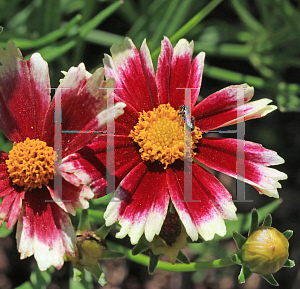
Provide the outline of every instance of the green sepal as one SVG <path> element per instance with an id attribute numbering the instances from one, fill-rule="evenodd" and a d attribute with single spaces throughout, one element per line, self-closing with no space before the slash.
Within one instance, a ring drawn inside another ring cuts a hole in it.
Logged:
<path id="1" fill-rule="evenodd" d="M 148 269 L 149 274 L 153 274 L 153 273 L 155 270 L 159 260 L 159 255 L 154 255 L 151 251 L 150 253 L 150 257 Z"/>
<path id="2" fill-rule="evenodd" d="M 140 239 L 138 243 L 136 244 L 132 250 L 132 255 L 134 256 L 139 254 L 149 249 L 149 243 L 146 239 L 144 235 L 140 238 Z"/>
<path id="3" fill-rule="evenodd" d="M 95 231 L 95 233 L 99 238 L 104 239 L 105 239 L 111 228 L 111 226 L 107 227 L 104 223 L 104 225 L 99 228 L 99 229 Z"/>
<path id="4" fill-rule="evenodd" d="M 279 285 L 275 279 L 272 274 L 268 274 L 270 275 L 261 275 L 267 282 L 274 286 L 279 286 Z"/>
<path id="5" fill-rule="evenodd" d="M 197 241 L 193 241 L 190 237 L 187 237 L 187 243 L 196 243 L 194 244 L 199 243 L 203 243 L 205 240 L 201 237 L 199 236 L 198 240 Z"/>
<path id="6" fill-rule="evenodd" d="M 262 226 L 271 226 L 272 224 L 272 217 L 269 213 L 268 216 L 267 214 L 262 224 Z"/>
<path id="7" fill-rule="evenodd" d="M 78 228 L 78 230 L 83 231 L 91 231 L 91 228 L 89 220 L 88 212 L 87 208 L 86 210 L 82 210 L 80 217 Z"/>
<path id="8" fill-rule="evenodd" d="M 253 273 L 252 273 L 248 267 L 244 266 L 243 265 L 240 273 L 238 277 L 239 284 L 240 282 L 241 284 L 246 282 L 246 280 L 250 278 Z"/>
<path id="9" fill-rule="evenodd" d="M 242 260 L 239 255 L 240 254 L 233 254 L 235 255 L 231 256 L 231 260 L 237 264 L 240 265 L 242 264 Z"/>
<path id="10" fill-rule="evenodd" d="M 295 266 L 295 262 L 292 260 L 288 259 L 283 266 L 283 267 L 287 267 L 291 268 Z"/>
<path id="11" fill-rule="evenodd" d="M 91 266 L 86 266 L 85 269 L 89 271 L 97 280 L 100 285 L 104 286 L 106 285 L 106 281 L 105 276 L 101 267 L 99 263 L 97 265 Z"/>
<path id="12" fill-rule="evenodd" d="M 109 259 L 124 258 L 126 255 L 124 253 L 116 251 L 106 250 L 105 250 L 102 255 L 101 260 L 104 259 Z"/>
<path id="13" fill-rule="evenodd" d="M 292 237 L 293 233 L 293 231 L 291 230 L 286 230 L 286 231 L 282 233 L 286 238 L 288 240 Z"/>
<path id="14" fill-rule="evenodd" d="M 76 265 L 73 265 L 73 280 L 74 282 L 78 282 L 82 280 L 84 277 L 84 267 Z"/>
<path id="15" fill-rule="evenodd" d="M 258 214 L 256 209 L 253 209 L 251 213 L 251 223 L 248 234 L 248 238 L 251 235 L 257 230 L 258 226 Z"/>
<path id="16" fill-rule="evenodd" d="M 233 234 L 233 238 L 236 243 L 237 246 L 240 251 L 242 247 L 245 243 L 247 239 L 238 232 L 237 231 L 233 231 L 232 234 Z"/>
<path id="17" fill-rule="evenodd" d="M 177 256 L 177 260 L 185 264 L 190 264 L 190 261 L 188 257 L 180 250 Z"/>

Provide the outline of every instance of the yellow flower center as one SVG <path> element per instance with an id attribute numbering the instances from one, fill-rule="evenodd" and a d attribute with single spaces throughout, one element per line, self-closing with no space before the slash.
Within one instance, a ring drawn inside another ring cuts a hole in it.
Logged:
<path id="1" fill-rule="evenodd" d="M 42 185 L 47 185 L 54 177 L 54 152 L 53 148 L 46 145 L 46 143 L 37 139 L 36 140 L 27 138 L 24 142 L 15 143 L 12 149 L 9 153 L 9 157 L 6 161 L 8 169 L 9 176 L 14 184 L 24 187 L 25 191 L 30 190 L 37 188 L 42 188 Z"/>
<path id="2" fill-rule="evenodd" d="M 168 165 L 174 163 L 176 159 L 184 160 L 185 155 L 191 159 L 197 154 L 193 151 L 192 152 L 192 156 L 188 156 L 188 152 L 192 150 L 186 147 L 185 146 L 185 131 L 184 124 L 178 110 L 176 110 L 168 104 L 163 104 L 149 112 L 140 112 L 140 116 L 137 124 L 131 132 L 130 135 L 134 141 L 138 143 L 140 147 L 141 158 L 145 161 L 150 160 L 151 162 L 158 161 L 164 165 L 164 169 L 166 169 Z M 191 134 L 191 145 L 192 149 L 196 148 L 195 143 L 198 143 L 198 140 L 202 138 L 202 133 L 197 126 Z"/>

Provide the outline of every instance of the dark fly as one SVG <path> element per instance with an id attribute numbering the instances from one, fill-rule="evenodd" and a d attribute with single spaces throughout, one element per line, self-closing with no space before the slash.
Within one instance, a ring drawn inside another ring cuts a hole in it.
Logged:
<path id="1" fill-rule="evenodd" d="M 191 117 L 191 112 L 190 108 L 184 105 L 181 105 L 179 108 L 179 113 L 178 113 L 181 117 L 181 124 L 183 120 L 184 121 L 189 132 L 190 132 L 194 131 L 195 127 L 195 118 L 193 117 Z"/>

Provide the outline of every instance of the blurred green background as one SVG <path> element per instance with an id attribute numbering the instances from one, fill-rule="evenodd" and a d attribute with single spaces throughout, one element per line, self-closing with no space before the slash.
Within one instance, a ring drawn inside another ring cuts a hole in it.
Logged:
<path id="1" fill-rule="evenodd" d="M 195 56 L 201 51 L 206 52 L 204 74 L 199 100 L 220 89 L 233 84 L 247 83 L 255 88 L 254 100 L 268 97 L 280 108 L 266 117 L 246 123 L 246 134 L 245 139 L 263 144 L 265 148 L 276 150 L 287 162 L 277 168 L 288 174 L 289 180 L 281 182 L 283 187 L 279 192 L 283 202 L 273 214 L 273 225 L 281 231 L 292 229 L 295 234 L 290 241 L 290 258 L 300 262 L 300 250 L 298 245 L 300 241 L 300 196 L 300 116 L 300 1 L 284 0 L 142 0 L 107 1 L 102 0 L 35 0 L 31 1 L 11 0 L 0 0 L 0 24 L 3 28 L 0 38 L 0 47 L 5 48 L 8 40 L 13 40 L 21 50 L 25 60 L 34 52 L 40 52 L 43 58 L 48 61 L 52 87 L 57 87 L 62 76 L 61 71 L 84 62 L 90 72 L 101 66 L 103 57 L 113 43 L 121 44 L 126 36 L 131 37 L 138 49 L 145 37 L 152 55 L 155 68 L 160 48 L 160 43 L 164 36 L 169 36 L 174 46 L 181 37 L 195 43 Z M 147 268 L 125 260 L 105 261 L 108 274 L 108 284 L 105 288 L 202 288 L 218 288 L 222 289 L 241 288 L 272 288 L 256 275 L 244 286 L 237 284 L 238 267 L 194 273 L 170 273 L 159 271 L 148 277 Z M 0 239 L 0 288 L 14 288 L 30 278 L 35 287 L 25 285 L 21 288 L 99 288 L 87 273 L 85 282 L 76 284 L 69 280 L 70 267 L 67 263 L 61 271 L 51 270 L 41 273 L 36 270 L 35 263 L 32 258 L 21 261 L 15 247 L 14 232 L 8 237 Z M 192 260 L 205 260 L 227 256 L 235 251 L 235 245 L 231 240 L 210 242 L 193 246 L 187 252 Z M 283 288 L 300 289 L 300 276 L 299 265 L 292 269 L 284 269 L 274 275 Z M 272 201 L 270 198 L 258 195 L 252 187 L 246 185 L 246 199 L 254 201 L 250 203 L 237 203 L 238 213 L 249 212 L 251 208 L 264 206 Z M 92 223 L 98 227 L 102 222 L 102 214 L 96 201 L 92 206 Z M 236 185 L 235 181 L 221 174 L 216 174 L 234 196 Z M 0 132 L 0 149 L 8 152 L 12 144 Z M 113 239 L 113 233 L 108 237 Z"/>

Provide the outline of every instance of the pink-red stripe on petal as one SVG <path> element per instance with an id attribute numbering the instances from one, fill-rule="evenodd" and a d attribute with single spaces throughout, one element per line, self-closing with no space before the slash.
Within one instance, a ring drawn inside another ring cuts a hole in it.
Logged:
<path id="1" fill-rule="evenodd" d="M 76 239 L 71 221 L 67 213 L 65 213 L 55 202 L 46 202 L 46 200 L 52 200 L 46 188 L 40 191 L 37 199 L 35 192 L 31 191 L 26 192 L 26 196 L 23 205 L 21 214 L 19 218 L 16 234 L 18 249 L 21 254 L 21 259 L 34 255 L 39 267 L 42 271 L 47 269 L 52 265 L 59 269 L 61 268 L 64 262 L 64 254 L 74 255 Z"/>
<path id="2" fill-rule="evenodd" d="M 114 64 L 123 83 L 127 90 L 131 96 L 133 101 L 137 103 L 138 111 L 142 111 L 143 110 L 147 111 L 153 109 L 152 103 L 147 86 L 142 67 L 139 53 L 130 38 L 125 38 L 122 46 L 115 44 L 111 46 L 111 52 Z"/>
<path id="3" fill-rule="evenodd" d="M 144 75 L 148 89 L 149 95 L 151 99 L 152 105 L 153 108 L 159 106 L 158 91 L 157 87 L 156 82 L 155 74 L 151 57 L 150 52 L 146 43 L 146 39 L 145 39 L 142 44 L 140 51 L 140 56 L 141 64 Z"/>
<path id="4" fill-rule="evenodd" d="M 198 161 L 211 168 L 231 176 L 242 180 L 262 190 L 264 194 L 274 197 L 278 197 L 277 188 L 281 187 L 278 181 L 283 180 L 287 178 L 286 174 L 274 169 L 265 166 L 264 164 L 280 164 L 284 162 L 282 158 L 278 156 L 275 152 L 262 148 L 257 153 L 252 152 L 255 147 L 258 148 L 256 144 L 254 145 L 250 142 L 240 140 L 220 138 L 203 138 L 199 147 L 199 153 L 195 156 Z M 244 166 L 240 168 L 237 167 L 237 142 L 244 142 L 238 146 L 244 148 Z M 245 180 L 243 177 L 244 173 Z"/>
<path id="5" fill-rule="evenodd" d="M 139 108 L 139 100 L 134 99 L 134 97 L 130 94 L 125 85 L 114 63 L 114 61 L 111 56 L 110 56 L 106 54 L 105 53 L 103 61 L 105 70 L 105 74 L 106 78 L 111 78 L 112 76 L 115 80 L 116 84 L 114 92 L 119 98 L 120 100 L 117 101 L 123 101 L 128 105 L 126 106 L 130 105 L 138 114 Z"/>
<path id="6" fill-rule="evenodd" d="M 198 122 L 198 119 L 201 126 L 201 120 L 211 117 L 216 116 L 227 111 L 229 111 L 247 102 L 253 97 L 254 91 L 253 87 L 249 87 L 246 83 L 241 85 L 236 85 L 230 86 L 219 91 L 209 96 L 200 102 L 197 106 L 193 108 L 192 113 Z M 243 89 L 244 94 L 238 93 L 240 91 L 237 89 Z"/>
<path id="7" fill-rule="evenodd" d="M 161 51 L 159 56 L 157 69 L 156 76 L 157 85 L 158 89 L 160 104 L 167 104 L 169 101 L 170 103 L 169 94 L 170 77 L 171 73 L 171 65 L 173 54 L 173 49 L 172 45 L 170 41 L 167 37 L 164 37 L 164 40 L 161 41 Z"/>
<path id="8" fill-rule="evenodd" d="M 191 88 L 191 107 L 195 107 L 193 106 L 195 105 L 200 91 L 202 79 L 204 65 L 205 53 L 201 51 L 192 62 L 191 67 L 188 88 Z"/>
<path id="9" fill-rule="evenodd" d="M 51 100 L 50 95 L 50 85 L 47 62 L 42 59 L 41 55 L 37 53 L 33 54 L 29 61 L 24 61 L 20 52 L 17 47 L 13 42 L 9 41 L 6 50 L 0 49 L 0 61 L 2 64 L 0 67 L 0 111 L 1 117 L 0 122 L 0 126 L 2 130 L 11 141 L 18 142 L 25 140 L 27 136 L 32 139 L 41 138 L 45 116 Z"/>
<path id="10" fill-rule="evenodd" d="M 195 241 L 198 237 L 196 231 L 206 240 L 212 240 L 215 234 L 222 236 L 227 232 L 223 218 L 225 217 L 236 220 L 235 211 L 237 210 L 231 201 L 231 196 L 215 177 L 205 170 L 200 168 L 197 164 L 193 164 L 192 195 L 192 200 L 187 200 L 186 193 L 184 190 L 184 170 L 168 170 L 168 184 L 170 187 L 170 193 L 172 201 L 190 237 Z M 170 183 L 175 181 L 174 185 Z"/>
<path id="11" fill-rule="evenodd" d="M 170 103 L 173 108 L 178 109 L 181 104 L 182 106 L 185 102 L 185 88 L 187 88 L 189 83 L 191 64 L 192 57 L 194 48 L 193 40 L 190 44 L 186 39 L 181 39 L 174 48 L 174 51 L 172 59 L 171 70 L 170 84 L 169 93 L 169 97 Z"/>
<path id="12" fill-rule="evenodd" d="M 12 228 L 17 220 L 21 209 L 22 200 L 21 196 L 23 195 L 16 191 L 12 191 L 7 195 L 5 196 L 0 205 L 0 227 L 2 226 L 3 222 L 7 222 L 7 225 L 6 225 L 8 229 L 12 229 Z"/>
<path id="13" fill-rule="evenodd" d="M 225 112 L 209 117 L 202 119 L 196 121 L 196 125 L 203 131 L 207 131 L 218 128 L 227 126 L 246 121 L 251 119 L 258 118 L 262 117 L 278 108 L 273 105 L 267 105 L 272 101 L 268 99 L 260 99 L 260 100 L 248 103 L 240 106 L 236 108 L 233 108 Z"/>
<path id="14" fill-rule="evenodd" d="M 54 119 L 55 99 L 59 97 L 61 100 L 61 112 L 63 120 L 63 123 L 67 123 L 65 117 L 66 117 L 76 101 L 77 95 L 80 90 L 87 80 L 87 75 L 85 70 L 85 66 L 82 62 L 78 67 L 71 67 L 61 82 L 55 93 L 54 98 L 48 110 L 46 117 L 45 125 L 43 130 L 44 132 L 42 140 L 46 142 L 50 146 L 54 146 Z"/>

